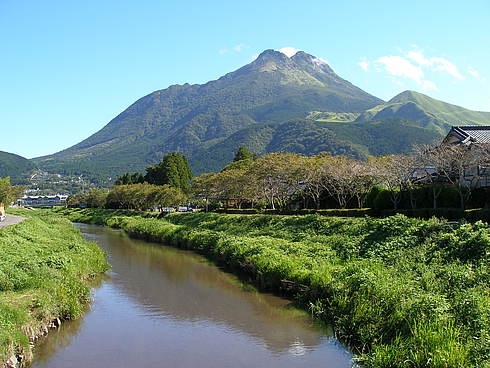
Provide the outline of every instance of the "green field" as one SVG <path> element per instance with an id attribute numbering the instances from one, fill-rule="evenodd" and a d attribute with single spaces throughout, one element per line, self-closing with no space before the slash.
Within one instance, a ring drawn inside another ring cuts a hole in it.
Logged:
<path id="1" fill-rule="evenodd" d="M 0 229 L 0 364 L 16 354 L 22 354 L 28 361 L 33 357 L 28 340 L 41 336 L 49 324 L 57 318 L 61 320 L 80 317 L 84 312 L 90 297 L 90 284 L 96 276 L 108 269 L 104 254 L 96 244 L 85 241 L 82 235 L 68 220 L 44 211 L 15 212 L 29 218 L 19 224 Z"/>
<path id="2" fill-rule="evenodd" d="M 233 215 L 195 213 L 168 215 L 162 219 L 138 216 L 119 215 L 91 210 L 64 210 L 74 221 L 94 221 L 123 229 L 132 236 L 195 250 L 236 271 L 267 290 L 273 290 L 294 297 L 314 314 L 332 324 L 338 337 L 352 347 L 359 361 L 366 367 L 489 367 L 490 361 L 490 228 L 483 222 L 455 224 L 436 219 L 425 220 L 413 219 L 400 215 L 382 219 L 364 218 L 331 218 L 314 215 L 301 216 Z"/>

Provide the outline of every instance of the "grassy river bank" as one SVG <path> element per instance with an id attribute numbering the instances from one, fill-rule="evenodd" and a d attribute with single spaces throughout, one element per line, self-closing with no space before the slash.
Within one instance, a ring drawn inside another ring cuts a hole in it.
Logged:
<path id="1" fill-rule="evenodd" d="M 170 214 L 160 219 L 150 215 L 87 209 L 59 211 L 74 221 L 97 223 L 124 229 L 131 236 L 195 250 L 240 273 L 265 289 L 291 295 L 317 316 L 333 324 L 338 337 L 353 348 L 361 364 L 367 367 L 490 367 L 490 230 L 487 224 L 479 222 L 472 224 L 453 224 L 437 219 L 426 220 L 412 219 L 399 215 L 383 219 L 363 218 L 331 218 L 314 215 L 301 216 L 233 215 L 194 213 Z"/>
<path id="2" fill-rule="evenodd" d="M 50 327 L 55 327 L 63 320 L 80 317 L 84 312 L 90 297 L 90 282 L 99 274 L 109 269 L 104 254 L 96 244 L 87 242 L 69 220 L 47 211 L 10 211 L 28 218 L 21 223 L 0 229 L 0 364 L 7 362 L 4 366 L 22 365 L 32 359 L 32 345 L 36 339 L 46 334 Z"/>

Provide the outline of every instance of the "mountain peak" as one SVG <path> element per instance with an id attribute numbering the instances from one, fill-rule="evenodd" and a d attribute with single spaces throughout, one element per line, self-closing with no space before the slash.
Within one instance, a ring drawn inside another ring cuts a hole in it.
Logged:
<path id="1" fill-rule="evenodd" d="M 410 90 L 406 90 L 393 97 L 388 103 L 397 103 L 412 102 L 416 102 L 418 98 L 425 97 L 423 98 L 429 97 L 420 93 Z"/>
<path id="2" fill-rule="evenodd" d="M 98 132 L 78 144 L 50 157 L 42 158 L 41 162 L 48 167 L 74 162 L 73 156 L 81 164 L 85 157 L 101 157 L 96 166 L 84 162 L 79 170 L 103 170 L 112 176 L 144 168 L 150 162 L 155 162 L 168 153 L 176 151 L 186 155 L 196 171 L 215 170 L 226 160 L 225 156 L 214 156 L 213 147 L 220 142 L 226 145 L 236 139 L 235 134 L 243 136 L 258 129 L 274 130 L 275 124 L 303 118 L 313 111 L 352 112 L 358 113 L 384 102 L 337 76 L 324 61 L 301 51 L 289 57 L 284 53 L 270 49 L 264 51 L 252 62 L 215 80 L 202 84 L 169 87 L 143 97 L 117 116 Z M 260 149 L 263 153 L 272 143 L 268 142 Z M 313 138 L 311 146 L 319 146 Z M 283 138 L 292 144 L 293 138 Z M 324 151 L 332 151 L 326 146 L 322 146 Z M 230 150 L 235 150 L 236 141 Z M 304 152 L 310 152 L 309 145 Z M 266 143 L 267 138 L 259 140 Z"/>
<path id="3" fill-rule="evenodd" d="M 293 69 L 307 71 L 309 72 L 324 73 L 331 75 L 336 75 L 330 67 L 324 60 L 309 54 L 303 51 L 299 51 L 291 57 L 280 51 L 269 49 L 264 51 L 263 51 L 251 65 L 255 69 L 262 71 L 269 71 L 281 69 L 289 70 Z"/>
<path id="4" fill-rule="evenodd" d="M 280 69 L 289 69 L 294 68 L 294 64 L 288 56 L 281 52 L 270 49 L 263 51 L 251 65 L 255 68 L 261 71 L 270 71 Z"/>
<path id="5" fill-rule="evenodd" d="M 333 70 L 330 67 L 325 60 L 322 59 L 309 54 L 303 51 L 299 51 L 291 58 L 296 64 L 302 67 L 312 68 L 317 71 L 323 72 L 329 74 L 334 74 Z"/>

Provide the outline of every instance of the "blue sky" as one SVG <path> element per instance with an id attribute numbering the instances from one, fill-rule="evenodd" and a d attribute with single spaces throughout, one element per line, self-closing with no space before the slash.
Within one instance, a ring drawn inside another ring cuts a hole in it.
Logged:
<path id="1" fill-rule="evenodd" d="M 224 1 L 104 0 L 0 0 L 0 111 L 1 137 L 0 150 L 18 154 L 28 158 L 54 153 L 77 143 L 95 133 L 136 100 L 154 91 L 175 84 L 209 82 L 248 63 L 264 50 L 285 48 L 301 50 L 327 61 L 336 73 L 369 93 L 386 100 L 407 89 L 414 90 L 444 101 L 475 110 L 490 111 L 490 3 L 486 0 L 455 1 L 451 0 L 416 0 L 409 2 L 377 1 L 275 0 Z"/>

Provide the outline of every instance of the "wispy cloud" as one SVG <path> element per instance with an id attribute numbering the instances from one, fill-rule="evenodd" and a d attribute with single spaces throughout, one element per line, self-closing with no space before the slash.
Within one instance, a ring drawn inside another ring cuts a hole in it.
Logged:
<path id="1" fill-rule="evenodd" d="M 475 69 L 471 67 L 467 69 L 468 74 L 469 74 L 476 79 L 479 79 L 480 77 L 480 73 Z"/>
<path id="2" fill-rule="evenodd" d="M 366 59 L 365 57 L 362 57 L 358 64 L 364 71 L 369 71 L 370 65 L 370 64 Z"/>
<path id="3" fill-rule="evenodd" d="M 227 48 L 223 48 L 218 51 L 218 52 L 220 55 L 224 55 L 232 52 L 239 53 L 248 48 L 249 48 L 249 46 L 245 44 L 241 43 L 234 46 Z"/>
<path id="4" fill-rule="evenodd" d="M 454 63 L 444 58 L 440 57 L 426 57 L 421 50 L 416 49 L 407 53 L 406 57 L 419 65 L 433 71 L 445 72 L 457 79 L 462 80 L 465 78 L 460 72 Z"/>
<path id="5" fill-rule="evenodd" d="M 424 72 L 420 66 L 414 65 L 411 61 L 406 58 L 399 56 L 384 56 L 377 59 L 376 62 L 379 66 L 380 64 L 388 74 L 394 77 L 411 80 L 421 87 L 424 90 L 437 90 L 437 87 L 435 83 L 425 78 Z"/>
<path id="6" fill-rule="evenodd" d="M 457 80 L 464 80 L 465 76 L 461 73 L 456 64 L 445 58 L 437 56 L 426 56 L 423 51 L 416 46 L 407 52 L 402 52 L 398 55 L 392 55 L 382 56 L 371 62 L 362 57 L 358 64 L 365 72 L 370 71 L 371 64 L 375 66 L 374 70 L 378 72 L 384 72 L 394 78 L 397 83 L 401 83 L 404 80 L 415 82 L 420 87 L 425 90 L 437 90 L 437 85 L 426 75 L 430 75 L 435 78 L 436 74 L 445 75 Z M 476 78 L 478 74 L 476 70 L 468 70 L 468 74 Z"/>

